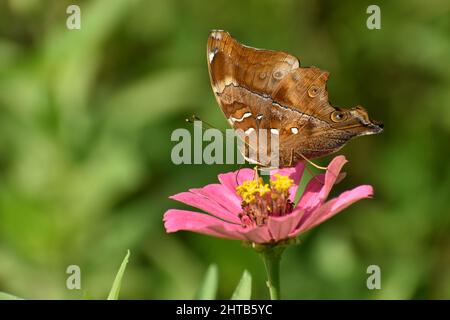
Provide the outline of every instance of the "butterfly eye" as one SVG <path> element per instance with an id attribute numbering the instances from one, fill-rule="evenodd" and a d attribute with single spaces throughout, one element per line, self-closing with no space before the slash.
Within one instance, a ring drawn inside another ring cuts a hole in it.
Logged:
<path id="1" fill-rule="evenodd" d="M 334 111 L 331 115 L 331 120 L 334 122 L 340 122 L 344 120 L 345 120 L 346 116 L 346 114 L 340 111 Z"/>
<path id="2" fill-rule="evenodd" d="M 320 90 L 317 86 L 314 85 L 312 86 L 308 89 L 308 95 L 311 97 L 315 97 L 319 94 Z"/>

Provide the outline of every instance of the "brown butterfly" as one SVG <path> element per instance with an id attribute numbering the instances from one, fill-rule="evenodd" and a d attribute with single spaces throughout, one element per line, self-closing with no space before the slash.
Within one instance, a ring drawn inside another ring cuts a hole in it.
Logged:
<path id="1" fill-rule="evenodd" d="M 304 157 L 310 159 L 320 157 L 336 152 L 345 145 L 347 141 L 354 137 L 379 133 L 383 130 L 383 124 L 369 119 L 366 110 L 360 106 L 349 109 L 334 108 L 329 102 L 326 83 L 330 74 L 315 67 L 301 67 L 297 58 L 285 52 L 252 48 L 237 42 L 228 32 L 215 30 L 209 34 L 207 46 L 207 61 L 212 87 L 217 100 L 223 112 L 234 129 L 239 129 L 248 134 L 264 130 L 277 135 L 279 143 L 279 167 L 293 166 Z M 268 166 L 268 162 L 263 162 L 255 156 L 249 157 L 248 150 L 243 152 L 248 161 L 264 166 Z"/>

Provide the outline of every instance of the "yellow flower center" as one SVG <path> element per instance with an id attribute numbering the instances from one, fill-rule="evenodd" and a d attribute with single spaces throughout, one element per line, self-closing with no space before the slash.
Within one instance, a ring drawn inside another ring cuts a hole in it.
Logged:
<path id="1" fill-rule="evenodd" d="M 275 179 L 271 180 L 270 182 L 272 189 L 273 189 L 281 193 L 287 193 L 289 189 L 294 183 L 294 181 L 287 176 L 285 176 L 278 173 L 274 174 Z"/>
<path id="2" fill-rule="evenodd" d="M 265 225 L 269 216 L 283 216 L 289 214 L 293 211 L 294 205 L 289 198 L 289 189 L 295 182 L 287 176 L 284 176 L 280 174 L 275 174 L 269 184 L 264 183 L 263 179 L 259 177 L 252 180 L 246 180 L 240 185 L 236 187 L 237 194 L 242 197 L 242 212 L 239 216 L 243 226 Z"/>
<path id="3" fill-rule="evenodd" d="M 269 185 L 264 183 L 263 178 L 258 178 L 260 179 L 251 180 L 247 180 L 245 181 L 240 185 L 236 188 L 237 192 L 238 195 L 242 197 L 243 201 L 246 203 L 250 203 L 254 201 L 257 194 L 261 196 L 270 191 Z"/>

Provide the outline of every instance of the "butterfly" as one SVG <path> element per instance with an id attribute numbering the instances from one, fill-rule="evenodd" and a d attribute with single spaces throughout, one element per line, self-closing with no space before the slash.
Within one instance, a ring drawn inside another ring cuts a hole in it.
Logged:
<path id="1" fill-rule="evenodd" d="M 241 152 L 248 161 L 263 166 L 269 166 L 269 161 L 261 161 L 258 151 L 251 153 L 249 148 L 262 149 L 264 145 L 259 133 L 263 131 L 268 132 L 270 137 L 277 137 L 278 159 L 278 167 L 287 167 L 295 165 L 302 158 L 312 159 L 328 155 L 341 149 L 348 140 L 360 136 L 381 133 L 384 124 L 370 119 L 366 110 L 362 106 L 346 109 L 333 107 L 328 100 L 327 83 L 329 73 L 316 67 L 301 67 L 298 58 L 285 52 L 253 48 L 239 43 L 227 31 L 213 30 L 209 35 L 207 46 L 207 61 L 211 84 L 217 101 L 232 127 L 244 133 L 244 137 L 256 134 L 256 143 Z M 270 153 L 271 145 L 267 139 L 265 151 Z"/>

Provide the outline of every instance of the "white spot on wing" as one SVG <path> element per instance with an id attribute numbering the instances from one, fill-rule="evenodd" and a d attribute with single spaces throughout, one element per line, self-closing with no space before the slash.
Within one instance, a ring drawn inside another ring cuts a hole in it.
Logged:
<path id="1" fill-rule="evenodd" d="M 215 54 L 214 52 L 210 52 L 208 58 L 209 56 L 209 63 L 211 63 L 214 58 Z"/>
<path id="2" fill-rule="evenodd" d="M 251 112 L 247 112 L 243 114 L 241 118 L 236 118 L 232 117 L 228 118 L 234 123 L 235 122 L 241 122 L 246 118 L 250 117 L 252 114 Z"/>
<path id="3" fill-rule="evenodd" d="M 279 130 L 277 129 L 273 129 L 273 128 L 270 130 L 272 134 L 280 135 L 279 134 Z"/>
<path id="4" fill-rule="evenodd" d="M 210 65 L 211 64 L 214 58 L 218 51 L 219 51 L 217 47 L 215 48 L 209 52 L 208 57 Z"/>
<path id="5" fill-rule="evenodd" d="M 293 128 L 292 126 L 291 131 L 293 134 L 298 134 L 298 128 L 294 127 Z"/>
<path id="6" fill-rule="evenodd" d="M 216 31 L 215 31 L 211 33 L 211 35 L 214 39 L 219 40 L 223 39 L 222 38 L 222 34 L 220 32 Z"/>

